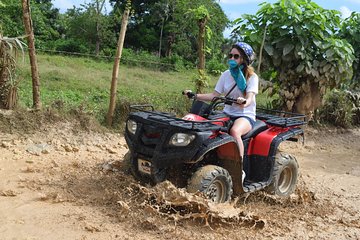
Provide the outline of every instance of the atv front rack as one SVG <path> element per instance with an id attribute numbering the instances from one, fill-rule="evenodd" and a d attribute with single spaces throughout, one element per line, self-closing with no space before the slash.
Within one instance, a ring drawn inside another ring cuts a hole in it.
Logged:
<path id="1" fill-rule="evenodd" d="M 306 117 L 304 114 L 300 114 L 283 111 L 276 110 L 272 110 L 261 108 L 257 108 L 256 117 L 257 119 L 265 121 L 268 124 L 274 126 L 286 128 L 287 127 L 301 126 L 306 124 Z"/>
<path id="2" fill-rule="evenodd" d="M 173 114 L 162 112 L 154 111 L 153 105 L 130 105 L 130 111 L 137 110 L 131 115 L 159 123 L 169 125 L 183 129 L 198 131 L 212 131 L 225 130 L 222 128 L 226 127 L 225 121 L 221 120 L 192 121 L 178 118 Z M 147 108 L 151 108 L 151 110 L 144 110 Z M 222 123 L 222 125 L 214 124 L 216 123 Z"/>

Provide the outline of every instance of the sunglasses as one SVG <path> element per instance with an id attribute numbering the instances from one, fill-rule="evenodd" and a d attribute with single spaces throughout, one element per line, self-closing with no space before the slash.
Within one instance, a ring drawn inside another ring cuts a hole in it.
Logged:
<path id="1" fill-rule="evenodd" d="M 228 56 L 229 59 L 233 58 L 237 60 L 238 59 L 242 56 L 239 54 L 235 54 L 229 53 Z"/>

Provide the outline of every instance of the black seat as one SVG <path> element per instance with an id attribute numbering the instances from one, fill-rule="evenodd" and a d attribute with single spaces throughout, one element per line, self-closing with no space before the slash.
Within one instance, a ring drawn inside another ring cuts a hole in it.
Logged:
<path id="1" fill-rule="evenodd" d="M 267 129 L 268 128 L 266 123 L 260 120 L 256 120 L 256 121 L 254 125 L 254 126 L 251 131 L 250 131 L 246 134 L 242 136 L 242 138 L 243 140 L 254 137 L 261 132 Z"/>

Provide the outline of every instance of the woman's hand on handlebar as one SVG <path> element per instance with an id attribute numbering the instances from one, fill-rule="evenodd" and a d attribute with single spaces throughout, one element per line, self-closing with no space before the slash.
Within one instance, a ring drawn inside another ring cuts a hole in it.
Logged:
<path id="1" fill-rule="evenodd" d="M 194 98 L 196 98 L 196 94 L 194 93 L 190 90 L 186 90 L 182 91 L 182 94 L 187 96 L 189 99 Z"/>
<path id="2" fill-rule="evenodd" d="M 242 97 L 238 97 L 236 100 L 237 104 L 242 105 L 246 104 L 246 99 Z"/>

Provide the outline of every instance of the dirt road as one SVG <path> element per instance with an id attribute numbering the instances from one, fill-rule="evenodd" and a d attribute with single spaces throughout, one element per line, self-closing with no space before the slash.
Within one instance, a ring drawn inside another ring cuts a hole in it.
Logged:
<path id="1" fill-rule="evenodd" d="M 88 131 L 79 130 L 78 125 L 68 122 L 57 122 L 50 125 L 45 125 L 35 131 L 10 131 L 0 128 L 0 239 L 158 239 L 360 239 L 360 129 L 349 130 L 321 129 L 307 128 L 305 146 L 298 143 L 291 143 L 281 146 L 281 150 L 294 154 L 297 158 L 300 166 L 301 176 L 296 193 L 289 198 L 282 199 L 262 193 L 253 194 L 235 199 L 231 204 L 222 205 L 217 210 L 196 198 L 189 206 L 189 196 L 167 183 L 154 188 L 141 186 L 121 170 L 122 159 L 127 150 L 123 137 L 116 133 Z M 187 201 L 175 208 L 168 202 L 180 202 L 186 196 Z"/>

